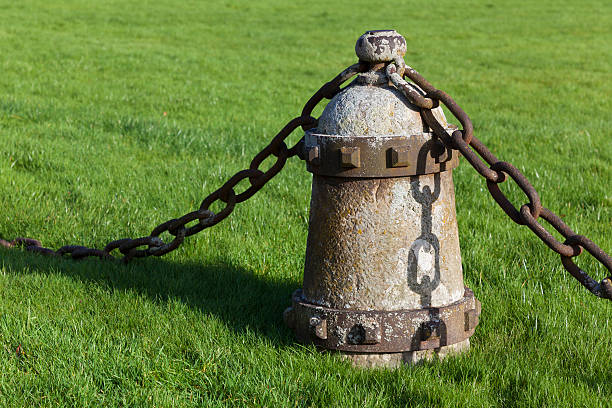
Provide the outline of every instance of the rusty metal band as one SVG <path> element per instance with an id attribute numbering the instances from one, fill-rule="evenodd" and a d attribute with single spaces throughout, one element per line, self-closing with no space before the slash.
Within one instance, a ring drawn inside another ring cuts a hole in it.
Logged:
<path id="1" fill-rule="evenodd" d="M 437 173 L 457 167 L 459 154 L 455 151 L 449 150 L 431 134 L 423 134 L 407 136 L 334 136 L 318 134 L 313 131 L 306 132 L 305 142 L 307 169 L 314 174 L 328 176 L 351 178 L 375 178 L 398 177 Z"/>
<path id="2" fill-rule="evenodd" d="M 612 300 L 612 277 L 608 277 L 599 282 L 591 278 L 588 274 L 575 264 L 571 257 L 567 256 L 561 255 L 561 261 L 566 270 L 587 289 L 596 296 Z M 579 245 L 583 248 L 608 269 L 608 271 L 612 271 L 612 258 L 588 238 L 582 235 L 573 235 L 566 239 L 564 245 Z"/>
<path id="3" fill-rule="evenodd" d="M 466 286 L 463 299 L 443 307 L 431 307 L 422 309 L 389 311 L 365 311 L 344 309 L 340 310 L 319 306 L 306 302 L 300 289 L 293 293 L 293 307 L 285 317 L 288 325 L 293 328 L 299 341 L 306 343 L 312 342 L 319 347 L 341 351 L 387 353 L 433 349 L 461 342 L 467 339 L 473 334 L 479 318 L 481 306 L 471 290 Z"/>

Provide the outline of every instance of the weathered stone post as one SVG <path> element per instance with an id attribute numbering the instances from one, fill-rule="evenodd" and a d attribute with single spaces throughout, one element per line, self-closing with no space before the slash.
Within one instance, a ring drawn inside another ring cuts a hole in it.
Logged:
<path id="1" fill-rule="evenodd" d="M 331 100 L 320 117 L 318 127 L 307 132 L 305 138 L 308 171 L 313 173 L 312 193 L 303 288 L 294 293 L 292 306 L 285 313 L 285 319 L 300 341 L 312 342 L 325 349 L 338 350 L 359 366 L 396 366 L 403 362 L 415 362 L 435 353 L 442 357 L 451 352 L 466 350 L 478 320 L 480 305 L 470 290 L 464 287 L 456 217 L 452 169 L 458 165 L 457 153 L 443 146 L 421 119 L 420 111 L 390 82 L 385 73 L 385 66 L 406 53 L 406 40 L 394 31 L 371 31 L 360 37 L 355 48 L 359 59 L 368 62 L 371 68 Z M 442 110 L 438 108 L 433 112 L 441 123 L 446 123 Z"/>

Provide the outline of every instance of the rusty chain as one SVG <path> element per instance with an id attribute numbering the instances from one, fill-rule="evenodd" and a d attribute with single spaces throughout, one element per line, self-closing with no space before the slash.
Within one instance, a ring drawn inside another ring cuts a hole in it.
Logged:
<path id="1" fill-rule="evenodd" d="M 263 150 L 253 158 L 248 168 L 240 171 L 235 174 L 219 188 L 204 199 L 198 210 L 187 213 L 181 217 L 164 222 L 153 229 L 150 235 L 138 238 L 125 238 L 110 242 L 102 249 L 91 248 L 77 245 L 68 245 L 55 250 L 43 247 L 40 241 L 29 238 L 17 238 L 11 241 L 0 240 L 0 246 L 7 248 L 24 247 L 26 250 L 46 255 L 59 256 L 70 255 L 72 259 L 82 259 L 88 257 L 97 257 L 101 259 L 120 259 L 126 263 L 134 258 L 163 255 L 175 250 L 182 244 L 185 238 L 217 224 L 231 214 L 237 204 L 247 200 L 260 190 L 267 182 L 280 172 L 289 158 L 302 154 L 303 138 L 290 149 L 284 141 L 298 127 L 307 130 L 317 126 L 317 119 L 311 116 L 313 109 L 324 99 L 330 99 L 341 91 L 341 85 L 356 74 L 367 70 L 368 64 L 360 63 L 350 66 L 324 85 L 308 100 L 303 109 L 301 115 L 288 122 Z M 275 163 L 265 172 L 258 167 L 270 156 L 276 157 Z M 242 180 L 248 180 L 250 187 L 238 194 L 234 189 Z M 218 201 L 224 204 L 223 209 L 216 213 L 210 210 L 211 206 Z M 165 231 L 175 237 L 167 244 L 160 236 Z M 118 258 L 110 254 L 117 249 L 124 257 Z"/>
<path id="2" fill-rule="evenodd" d="M 410 102 L 421 109 L 422 117 L 438 138 L 448 147 L 458 150 L 482 177 L 486 179 L 487 187 L 492 197 L 512 221 L 520 225 L 525 225 L 552 250 L 560 255 L 564 268 L 587 289 L 596 296 L 612 300 L 612 258 L 593 242 L 583 235 L 578 235 L 556 214 L 547 208 L 542 206 L 539 195 L 533 186 L 520 170 L 510 163 L 501 161 L 478 139 L 473 134 L 473 126 L 469 117 L 448 94 L 436 88 L 414 69 L 405 65 L 404 60 L 395 61 L 387 66 L 386 71 L 389 80 L 407 97 Z M 584 249 L 588 252 L 607 269 L 611 276 L 605 278 L 599 283 L 574 263 L 572 258 L 581 254 Z M 526 195 L 530 202 L 517 209 L 500 189 L 499 184 L 507 180 L 506 175 L 510 177 Z M 444 127 L 433 115 L 432 110 L 438 106 L 441 101 L 461 123 L 463 129 L 454 131 L 449 135 Z M 559 241 L 538 222 L 539 217 L 544 220 L 563 236 L 564 242 Z M 406 77 L 419 87 L 417 88 L 407 82 Z"/>
<path id="3" fill-rule="evenodd" d="M 434 133 L 446 146 L 459 151 L 481 176 L 485 178 L 489 192 L 500 207 L 516 224 L 528 226 L 546 245 L 561 256 L 562 263 L 566 270 L 586 288 L 596 296 L 612 300 L 612 276 L 597 282 L 571 260 L 586 250 L 612 274 L 612 258 L 585 236 L 575 234 L 569 226 L 556 214 L 541 205 L 540 198 L 534 187 L 520 171 L 510 163 L 501 161 L 473 134 L 473 126 L 469 117 L 457 103 L 446 93 L 436 88 L 415 70 L 405 65 L 403 59 L 397 58 L 385 68 L 389 79 L 408 99 L 411 103 L 420 108 L 424 120 Z M 240 170 L 224 184 L 203 200 L 198 210 L 190 212 L 179 218 L 169 220 L 155 227 L 149 236 L 134 239 L 126 238 L 110 242 L 102 250 L 78 245 L 63 246 L 57 250 L 43 247 L 40 241 L 28 238 L 17 238 L 11 242 L 0 239 L 0 245 L 7 248 L 22 247 L 41 254 L 58 256 L 69 255 L 74 259 L 93 257 L 104 259 L 118 259 L 110 254 L 117 249 L 123 256 L 122 261 L 127 262 L 134 258 L 164 255 L 178 248 L 187 237 L 219 223 L 233 212 L 236 204 L 247 200 L 256 193 L 283 168 L 288 158 L 302 154 L 303 138 L 290 149 L 284 141 L 298 126 L 305 130 L 316 127 L 318 120 L 311 116 L 313 109 L 324 99 L 330 99 L 341 91 L 341 85 L 356 74 L 368 70 L 369 64 L 361 62 L 350 66 L 324 85 L 308 100 L 299 116 L 289 121 L 264 149 L 253 158 L 248 169 Z M 499 184 L 505 181 L 509 175 L 530 200 L 517 210 L 499 188 Z M 454 131 L 449 135 L 443 125 L 437 121 L 432 112 L 442 102 L 462 125 L 462 129 Z M 539 217 L 543 219 L 565 238 L 564 242 L 559 241 L 538 222 Z M 276 157 L 276 162 L 265 172 L 258 168 L 270 156 Z M 234 187 L 246 178 L 251 185 L 244 191 L 237 194 Z M 225 205 L 221 211 L 215 213 L 209 209 L 218 200 Z M 167 244 L 160 236 L 165 231 L 175 237 Z M 405 78 L 410 79 L 417 87 L 407 82 Z M 195 221 L 195 225 L 187 225 Z"/>

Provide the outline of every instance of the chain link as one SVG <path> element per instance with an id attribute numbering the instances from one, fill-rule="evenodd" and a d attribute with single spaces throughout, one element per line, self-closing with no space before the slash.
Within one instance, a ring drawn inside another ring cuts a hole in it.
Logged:
<path id="1" fill-rule="evenodd" d="M 246 201 L 259 191 L 269 181 L 281 171 L 290 157 L 298 156 L 303 159 L 303 138 L 290 149 L 284 141 L 299 127 L 306 130 L 316 127 L 318 120 L 311 116 L 313 110 L 324 98 L 330 99 L 342 90 L 340 86 L 358 73 L 366 71 L 369 65 L 361 62 L 350 66 L 324 85 L 308 100 L 303 109 L 301 115 L 288 122 L 271 141 L 268 145 L 253 158 L 248 168 L 236 173 L 220 187 L 203 200 L 199 209 L 188 213 L 179 218 L 169 220 L 155 227 L 149 236 L 132 239 L 126 238 L 109 242 L 102 250 L 75 245 L 64 246 L 56 250 L 43 247 L 40 241 L 29 238 L 17 238 L 12 241 L 0 240 L 0 246 L 7 248 L 24 247 L 29 251 L 52 256 L 70 255 L 73 260 L 89 257 L 97 257 L 101 259 L 120 260 L 127 262 L 134 258 L 153 256 L 161 256 L 177 249 L 183 242 L 185 238 L 217 224 L 230 215 L 237 204 Z M 276 158 L 274 164 L 264 172 L 259 168 L 264 161 L 271 157 Z M 248 180 L 249 188 L 237 194 L 234 188 L 244 180 Z M 159 236 L 166 232 L 175 237 L 168 244 Z M 218 202 L 222 203 L 222 209 L 214 213 L 210 208 Z M 110 253 L 118 251 L 124 256 L 118 259 Z"/>
<path id="2" fill-rule="evenodd" d="M 575 234 L 569 226 L 556 214 L 541 205 L 539 194 L 526 177 L 512 164 L 501 161 L 479 140 L 473 134 L 473 126 L 469 117 L 447 93 L 437 89 L 415 70 L 398 61 L 388 65 L 386 71 L 389 79 L 406 97 L 414 105 L 421 109 L 423 119 L 441 141 L 448 147 L 459 151 L 481 176 L 485 178 L 489 192 L 499 206 L 515 223 L 526 226 L 551 249 L 560 255 L 564 268 L 586 288 L 596 296 L 612 300 L 612 258 L 593 242 L 584 236 Z M 606 268 L 611 276 L 604 278 L 601 282 L 597 282 L 575 264 L 572 258 L 582 254 L 583 248 Z M 529 203 L 522 205 L 518 211 L 504 193 L 500 190 L 499 185 L 507 180 L 506 175 L 510 177 L 528 197 Z M 443 103 L 462 125 L 463 129 L 454 131 L 449 135 L 444 127 L 434 116 L 431 110 L 439 106 L 439 101 Z M 566 239 L 562 244 L 538 222 L 538 218 L 542 218 Z M 411 80 L 416 86 L 407 82 L 405 77 Z"/>

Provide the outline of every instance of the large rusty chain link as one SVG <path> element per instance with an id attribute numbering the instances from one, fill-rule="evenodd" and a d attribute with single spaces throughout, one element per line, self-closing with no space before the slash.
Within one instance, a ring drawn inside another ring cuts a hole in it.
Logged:
<path id="1" fill-rule="evenodd" d="M 353 76 L 368 69 L 368 64 L 359 63 L 350 66 L 324 85 L 308 100 L 303 109 L 301 115 L 288 122 L 271 141 L 268 145 L 253 158 L 248 169 L 240 170 L 219 188 L 204 199 L 199 208 L 178 218 L 167 221 L 154 228 L 149 236 L 137 238 L 125 238 L 110 242 L 102 250 L 76 245 L 68 245 L 55 250 L 43 247 L 40 241 L 29 238 L 17 238 L 11 241 L 0 240 L 0 246 L 8 248 L 24 247 L 29 251 L 56 256 L 70 255 L 74 259 L 82 259 L 88 257 L 97 257 L 101 259 L 120 259 L 126 263 L 134 258 L 164 255 L 178 248 L 187 237 L 219 223 L 233 212 L 236 204 L 247 200 L 260 190 L 264 185 L 280 172 L 289 158 L 302 154 L 303 138 L 289 149 L 285 141 L 292 132 L 299 127 L 306 130 L 316 127 L 318 120 L 311 116 L 313 109 L 324 99 L 331 99 L 341 90 L 340 86 Z M 267 171 L 260 170 L 260 165 L 271 156 L 277 159 Z M 243 192 L 237 194 L 234 188 L 243 180 L 248 180 L 250 186 Z M 223 209 L 215 213 L 210 209 L 215 202 L 222 202 Z M 167 244 L 160 236 L 164 231 L 175 237 Z M 118 258 L 110 254 L 117 249 L 123 256 Z"/>
<path id="2" fill-rule="evenodd" d="M 486 179 L 487 187 L 492 197 L 512 221 L 520 225 L 525 225 L 550 248 L 561 256 L 562 263 L 566 270 L 595 296 L 612 300 L 612 258 L 593 242 L 583 235 L 578 235 L 556 214 L 547 208 L 542 206 L 539 195 L 533 186 L 520 170 L 510 163 L 501 161 L 478 139 L 473 134 L 473 126 L 469 117 L 448 94 L 436 88 L 414 69 L 405 65 L 402 59 L 387 65 L 386 72 L 389 79 L 407 98 L 410 102 L 421 109 L 422 117 L 438 138 L 448 147 L 458 150 L 482 177 Z M 581 254 L 584 249 L 589 253 L 607 269 L 610 276 L 598 282 L 575 264 L 572 258 Z M 510 177 L 526 195 L 529 201 L 517 209 L 500 189 L 499 184 L 507 180 L 506 175 Z M 446 106 L 462 125 L 462 129 L 453 131 L 450 135 L 444 127 L 434 116 L 431 110 L 439 106 L 440 102 Z M 544 220 L 563 236 L 564 242 L 559 241 L 538 222 L 539 217 Z M 418 88 L 407 82 L 405 78 L 410 79 Z"/>

